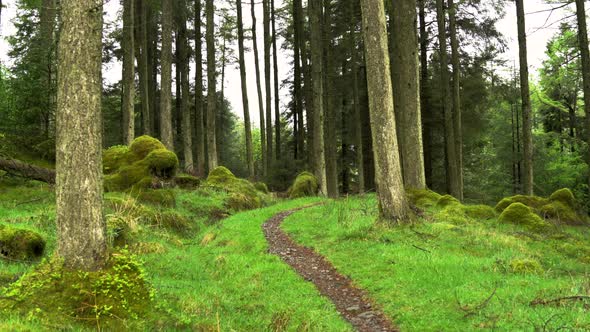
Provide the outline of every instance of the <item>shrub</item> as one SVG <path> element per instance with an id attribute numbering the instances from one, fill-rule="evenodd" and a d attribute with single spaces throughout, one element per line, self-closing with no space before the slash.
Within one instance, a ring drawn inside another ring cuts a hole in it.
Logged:
<path id="1" fill-rule="evenodd" d="M 536 214 L 527 206 L 521 203 L 513 203 L 505 209 L 499 217 L 499 221 L 502 223 L 521 225 L 529 228 L 533 230 L 538 231 L 546 229 L 549 225 L 541 218 Z"/>
<path id="2" fill-rule="evenodd" d="M 6 258 L 10 260 L 27 261 L 40 258 L 43 255 L 46 243 L 42 236 L 35 232 L 30 230 L 15 228 L 11 226 L 0 225 L 0 257 Z"/>
<path id="3" fill-rule="evenodd" d="M 317 178 L 313 174 L 309 172 L 301 172 L 296 178 L 293 184 L 289 190 L 288 194 L 291 199 L 304 197 L 315 196 L 319 193 L 319 186 Z"/>

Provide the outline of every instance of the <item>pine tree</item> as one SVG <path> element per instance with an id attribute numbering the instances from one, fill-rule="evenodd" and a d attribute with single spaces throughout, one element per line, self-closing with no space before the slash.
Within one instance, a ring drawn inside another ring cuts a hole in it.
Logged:
<path id="1" fill-rule="evenodd" d="M 216 91 L 216 70 L 215 33 L 214 13 L 215 9 L 214 2 L 213 0 L 206 0 L 206 13 L 207 29 L 206 33 L 207 55 L 207 68 L 208 84 L 207 107 L 207 138 L 208 166 L 210 172 L 218 166 L 218 160 L 216 136 Z"/>
<path id="2" fill-rule="evenodd" d="M 135 134 L 135 116 L 134 112 L 135 96 L 135 65 L 134 42 L 133 25 L 134 27 L 134 0 L 123 0 L 123 40 L 122 44 L 123 54 L 123 99 L 122 104 L 123 126 L 123 140 L 126 145 L 130 145 L 134 138 Z"/>
<path id="3" fill-rule="evenodd" d="M 172 29 L 173 23 L 172 10 L 172 0 L 162 0 L 162 36 L 161 59 L 161 85 L 160 108 L 160 133 L 162 141 L 166 148 L 172 151 L 174 150 L 174 142 L 172 124 L 172 37 Z"/>

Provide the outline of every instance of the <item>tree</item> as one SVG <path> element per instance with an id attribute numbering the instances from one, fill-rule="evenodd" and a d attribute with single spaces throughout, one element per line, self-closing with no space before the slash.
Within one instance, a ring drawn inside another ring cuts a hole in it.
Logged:
<path id="1" fill-rule="evenodd" d="M 586 119 L 585 127 L 587 135 L 586 140 L 590 145 L 590 53 L 588 45 L 588 34 L 587 29 L 585 5 L 583 0 L 576 0 L 576 5 L 578 28 L 578 34 L 579 44 L 582 61 L 583 93 L 584 91 L 584 107 Z M 590 166 L 590 156 L 587 156 L 587 162 Z"/>
<path id="2" fill-rule="evenodd" d="M 279 97 L 279 89 L 278 66 L 278 59 L 277 36 L 276 25 L 275 4 L 275 0 L 270 0 L 272 36 L 273 60 L 274 93 L 275 123 L 275 145 L 276 143 L 275 153 L 276 159 L 279 159 L 281 155 L 281 126 L 280 122 L 281 118 L 280 114 Z"/>
<path id="3" fill-rule="evenodd" d="M 135 21 L 137 42 L 135 46 L 136 50 L 136 57 L 138 57 L 139 89 L 140 89 L 141 107 L 142 123 L 143 133 L 147 135 L 152 135 L 150 113 L 149 88 L 148 51 L 148 27 L 147 14 L 149 5 L 147 0 L 137 0 L 136 5 L 136 12 L 139 19 Z"/>
<path id="4" fill-rule="evenodd" d="M 216 67 L 215 42 L 214 38 L 215 32 L 214 13 L 215 9 L 213 0 L 206 0 L 206 13 L 207 29 L 206 33 L 207 55 L 207 69 L 208 83 L 207 106 L 207 137 L 208 167 L 210 172 L 218 166 L 218 161 L 216 137 L 215 133 L 216 107 Z"/>
<path id="5" fill-rule="evenodd" d="M 323 54 L 324 58 L 323 69 L 323 89 L 324 95 L 323 99 L 326 121 L 324 121 L 325 146 L 324 148 L 325 154 L 327 195 L 332 198 L 337 198 L 339 195 L 338 180 L 336 122 L 337 124 L 336 110 L 334 106 L 334 77 L 336 73 L 334 66 L 334 61 L 332 37 L 332 8 L 330 0 L 324 0 L 324 14 L 323 31 L 324 35 L 323 42 Z"/>
<path id="6" fill-rule="evenodd" d="M 428 93 L 429 78 L 428 67 L 428 49 L 429 39 L 426 21 L 426 0 L 418 0 L 420 28 L 420 72 L 421 76 L 420 83 L 421 112 L 423 131 L 423 141 L 424 163 L 426 187 L 432 188 L 433 181 L 432 180 L 433 175 L 432 156 L 432 121 L 431 110 Z"/>
<path id="7" fill-rule="evenodd" d="M 190 57 L 188 49 L 188 36 L 186 24 L 187 22 L 186 12 L 187 12 L 186 0 L 180 0 L 177 2 L 179 7 L 178 20 L 177 25 L 178 23 L 179 32 L 177 37 L 180 39 L 179 44 L 179 57 L 177 65 L 180 67 L 181 75 L 181 96 L 176 96 L 181 98 L 182 128 L 182 134 L 184 161 L 184 168 L 187 173 L 192 174 L 194 171 L 194 166 L 192 144 L 192 132 L 193 124 L 191 120 L 191 111 L 189 105 L 190 96 L 189 79 L 189 63 Z"/>
<path id="8" fill-rule="evenodd" d="M 517 18 L 520 68 L 520 77 L 521 99 L 523 126 L 522 130 L 523 144 L 523 165 L 524 169 L 523 176 L 524 181 L 523 186 L 523 193 L 527 195 L 533 195 L 533 152 L 532 129 L 532 118 L 529 83 L 529 73 L 527 55 L 527 48 L 525 18 L 523 0 L 516 0 Z"/>
<path id="9" fill-rule="evenodd" d="M 352 65 L 351 72 L 353 76 L 353 104 L 355 124 L 355 144 L 356 160 L 358 175 L 358 187 L 359 193 L 363 194 L 365 191 L 365 180 L 363 146 L 362 118 L 360 105 L 359 82 L 358 56 L 357 45 L 357 22 L 354 9 L 355 1 L 350 1 L 350 45 L 352 57 L 351 61 Z"/>
<path id="10" fill-rule="evenodd" d="M 269 170 L 272 166 L 272 161 L 274 160 L 273 145 L 272 115 L 271 74 L 271 49 L 272 39 L 270 33 L 270 8 L 269 0 L 262 0 L 263 8 L 263 18 L 264 52 L 264 67 L 266 103 L 265 105 L 266 113 L 266 137 L 267 167 Z"/>
<path id="11" fill-rule="evenodd" d="M 326 170 L 324 147 L 324 104 L 323 100 L 324 96 L 322 79 L 323 75 L 322 51 L 323 47 L 322 36 L 322 0 L 309 0 L 309 13 L 310 19 L 311 41 L 310 47 L 311 51 L 312 92 L 313 100 L 313 120 L 312 124 L 313 128 L 313 154 L 312 161 L 314 174 L 318 180 L 321 194 L 327 195 Z"/>
<path id="12" fill-rule="evenodd" d="M 123 87 L 123 99 L 122 103 L 123 115 L 123 140 L 126 145 L 130 145 L 135 136 L 135 116 L 134 112 L 135 96 L 135 65 L 134 42 L 133 25 L 134 27 L 134 0 L 123 0 L 123 40 L 122 44 L 123 54 Z"/>
<path id="13" fill-rule="evenodd" d="M 293 18 L 293 38 L 294 60 L 294 96 L 293 100 L 294 104 L 294 113 L 296 116 L 296 121 L 294 122 L 295 134 L 295 140 L 294 159 L 300 159 L 303 155 L 305 130 L 303 124 L 303 105 L 302 84 L 301 80 L 302 76 L 301 61 L 301 52 L 300 47 L 302 35 L 300 23 L 301 17 L 301 0 L 294 0 L 292 12 Z"/>
<path id="14" fill-rule="evenodd" d="M 172 124 L 172 37 L 173 15 L 172 0 L 162 0 L 162 35 L 161 58 L 161 85 L 160 108 L 160 133 L 162 141 L 166 148 L 172 151 L 174 150 L 174 142 Z"/>
<path id="15" fill-rule="evenodd" d="M 252 180 L 255 178 L 252 142 L 252 136 L 250 119 L 248 95 L 244 48 L 244 33 L 243 29 L 242 6 L 241 0 L 236 0 L 238 36 L 239 58 L 239 62 L 242 93 L 242 98 L 244 117 L 245 138 L 246 144 L 246 156 L 249 176 Z"/>
<path id="16" fill-rule="evenodd" d="M 63 1 L 62 6 L 62 25 L 58 50 L 59 70 L 57 104 L 57 150 L 56 205 L 58 244 L 57 252 L 67 268 L 92 271 L 103 268 L 107 257 L 107 248 L 106 225 L 103 217 L 102 156 L 101 94 L 102 88 L 101 70 L 102 64 L 102 23 L 103 5 L 102 0 L 82 0 L 78 1 Z"/>
<path id="17" fill-rule="evenodd" d="M 453 119 L 454 141 L 457 161 L 456 161 L 459 185 L 459 195 L 457 198 L 462 201 L 464 198 L 463 187 L 464 189 L 463 178 L 463 145 L 462 122 L 461 104 L 460 95 L 460 83 L 461 69 L 459 59 L 459 47 L 457 35 L 457 27 L 456 20 L 457 6 L 453 0 L 448 0 L 449 16 L 449 28 L 451 44 L 452 83 L 452 91 Z"/>
<path id="18" fill-rule="evenodd" d="M 416 3 L 412 0 L 395 0 L 393 4 L 393 53 L 392 65 L 394 74 L 393 81 L 393 87 L 395 103 L 395 111 L 402 165 L 404 183 L 407 188 L 422 189 L 426 187 L 425 181 L 424 162 L 422 143 L 422 132 L 420 106 L 420 95 L 418 53 Z"/>
<path id="19" fill-rule="evenodd" d="M 410 215 L 409 206 L 406 199 L 403 183 L 397 143 L 396 122 L 394 112 L 393 95 L 389 64 L 389 58 L 384 3 L 380 0 L 361 0 L 361 4 L 367 69 L 367 80 L 371 118 L 371 125 L 373 138 L 377 188 L 381 219 L 390 222 L 400 222 L 408 219 Z"/>
<path id="20" fill-rule="evenodd" d="M 205 177 L 205 165 L 206 161 L 205 146 L 204 110 L 203 109 L 203 70 L 202 47 L 201 17 L 202 9 L 201 0 L 195 0 L 195 23 L 195 77 L 195 129 L 196 161 L 196 175 L 200 177 Z"/>
<path id="21" fill-rule="evenodd" d="M 268 155 L 267 148 L 265 115 L 263 98 L 261 84 L 260 66 L 256 27 L 255 2 L 251 0 L 251 8 L 252 30 L 252 39 L 255 62 L 255 66 L 256 80 L 258 100 L 259 110 L 261 137 L 261 149 L 263 170 L 263 174 L 265 177 L 268 173 L 268 165 L 267 161 Z"/>

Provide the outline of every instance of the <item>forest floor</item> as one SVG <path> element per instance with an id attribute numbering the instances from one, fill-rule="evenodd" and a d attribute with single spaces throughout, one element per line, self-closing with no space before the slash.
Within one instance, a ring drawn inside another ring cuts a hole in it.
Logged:
<path id="1" fill-rule="evenodd" d="M 433 208 L 413 225 L 391 227 L 377 222 L 377 203 L 374 194 L 333 200 L 317 198 L 281 201 L 265 208 L 237 213 L 223 209 L 223 201 L 228 194 L 219 191 L 200 189 L 190 191 L 175 189 L 176 205 L 168 207 L 139 202 L 123 194 L 106 194 L 107 216 L 131 217 L 131 208 L 114 208 L 108 203 L 124 200 L 162 215 L 178 215 L 188 225 L 172 227 L 136 220 L 125 247 L 142 262 L 148 282 L 154 290 L 153 313 L 124 323 L 131 330 L 264 331 L 351 331 L 356 329 L 342 317 L 336 305 L 311 283 L 272 252 L 274 246 L 267 243 L 262 225 L 273 219 L 273 231 L 288 234 L 297 250 L 304 246 L 325 257 L 325 263 L 333 265 L 342 278 L 363 291 L 372 307 L 381 308 L 384 315 L 403 331 L 532 330 L 590 330 L 590 294 L 590 230 L 586 227 L 563 227 L 553 234 L 538 235 L 514 225 L 499 224 L 496 219 L 480 220 L 447 215 Z M 35 230 L 45 237 L 48 244 L 45 257 L 50 257 L 56 244 L 54 192 L 43 183 L 0 180 L 0 223 Z M 28 312 L 0 311 L 0 331 L 97 330 L 95 325 L 33 309 Z M 14 281 L 37 266 L 37 262 L 13 262 L 0 260 L 0 298 Z M 288 215 L 283 213 L 302 207 L 308 208 Z M 526 269 L 518 269 L 519 263 L 525 262 Z"/>

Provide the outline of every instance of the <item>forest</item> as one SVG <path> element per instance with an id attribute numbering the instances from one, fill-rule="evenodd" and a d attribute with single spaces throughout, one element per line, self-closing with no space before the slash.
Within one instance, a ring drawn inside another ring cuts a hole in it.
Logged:
<path id="1" fill-rule="evenodd" d="M 590 57 L 585 0 L 0 0 L 0 331 L 590 331 Z"/>

